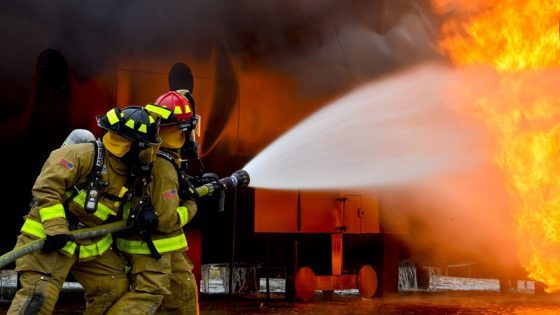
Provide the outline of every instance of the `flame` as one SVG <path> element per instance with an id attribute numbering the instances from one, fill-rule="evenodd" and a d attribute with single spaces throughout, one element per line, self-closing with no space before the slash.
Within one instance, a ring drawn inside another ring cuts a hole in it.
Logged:
<path id="1" fill-rule="evenodd" d="M 469 104 L 469 113 L 483 123 L 493 140 L 493 160 L 502 170 L 515 207 L 513 212 L 519 251 L 519 260 L 528 273 L 529 277 L 545 284 L 548 292 L 560 291 L 560 45 L 559 30 L 560 2 L 556 0 L 513 0 L 509 1 L 433 0 L 433 8 L 446 19 L 441 25 L 441 37 L 439 47 L 455 65 L 465 70 L 460 97 Z"/>

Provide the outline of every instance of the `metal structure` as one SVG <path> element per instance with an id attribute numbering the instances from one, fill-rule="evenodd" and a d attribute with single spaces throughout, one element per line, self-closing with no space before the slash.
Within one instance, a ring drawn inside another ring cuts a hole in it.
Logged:
<path id="1" fill-rule="evenodd" d="M 255 233 L 290 233 L 297 243 L 298 236 L 309 234 L 324 234 L 330 236 L 330 257 L 323 257 L 324 261 L 330 261 L 330 269 L 328 274 L 316 275 L 312 266 L 302 266 L 299 260 L 300 256 L 313 253 L 296 253 L 291 263 L 297 268 L 293 289 L 297 298 L 306 301 L 311 299 L 317 290 L 324 291 L 351 289 L 357 288 L 362 296 L 370 298 L 376 294 L 378 286 L 378 274 L 382 266 L 372 267 L 372 261 L 358 261 L 359 269 L 350 270 L 344 267 L 344 235 L 369 235 L 380 234 L 379 215 L 379 198 L 371 192 L 367 194 L 351 192 L 286 192 L 257 189 L 255 193 Z M 386 278 L 385 282 L 392 282 L 398 280 Z M 371 248 L 363 248 L 363 250 L 376 250 Z"/>

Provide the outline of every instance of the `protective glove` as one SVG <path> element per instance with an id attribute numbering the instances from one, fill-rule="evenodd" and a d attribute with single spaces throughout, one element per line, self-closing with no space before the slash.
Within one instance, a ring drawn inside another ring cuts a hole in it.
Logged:
<path id="1" fill-rule="evenodd" d="M 135 222 L 135 228 L 141 233 L 150 233 L 156 230 L 159 224 L 159 220 L 156 212 L 151 202 L 145 200 L 140 206 L 139 210 L 135 217 L 134 224 Z"/>
<path id="2" fill-rule="evenodd" d="M 66 243 L 68 240 L 68 235 L 64 234 L 61 234 L 57 235 L 47 235 L 42 248 L 41 249 L 42 252 L 47 253 L 51 253 L 51 252 L 59 250 L 64 247 Z"/>

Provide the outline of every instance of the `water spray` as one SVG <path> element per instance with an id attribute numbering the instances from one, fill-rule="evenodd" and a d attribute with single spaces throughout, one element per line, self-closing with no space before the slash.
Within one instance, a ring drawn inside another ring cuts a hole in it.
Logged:
<path id="1" fill-rule="evenodd" d="M 339 189 L 408 184 L 439 176 L 467 170 L 478 163 L 479 133 L 459 116 L 449 104 L 446 93 L 448 86 L 455 81 L 456 71 L 438 63 L 425 63 L 409 69 L 405 69 L 368 83 L 331 102 L 305 119 L 274 141 L 242 168 L 251 174 L 251 187 L 258 188 L 296 190 Z"/>

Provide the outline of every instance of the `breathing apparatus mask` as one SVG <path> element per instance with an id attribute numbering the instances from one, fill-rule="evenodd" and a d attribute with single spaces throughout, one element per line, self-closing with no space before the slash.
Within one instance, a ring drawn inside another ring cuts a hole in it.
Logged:
<path id="1" fill-rule="evenodd" d="M 135 142 L 131 144 L 129 151 L 126 153 L 124 155 L 121 159 L 125 164 L 129 166 L 131 176 L 136 177 L 140 177 L 151 176 L 151 171 L 153 162 L 155 159 L 161 143 L 161 139 L 157 145 L 144 146 L 140 143 Z"/>
<path id="2" fill-rule="evenodd" d="M 199 159 L 199 147 L 197 139 L 200 135 L 200 116 L 196 114 L 191 117 L 191 120 L 188 125 L 187 128 L 183 129 L 183 133 L 185 134 L 186 140 L 184 144 L 181 148 L 180 155 L 189 159 Z M 181 126 L 178 127 L 181 128 Z"/>

